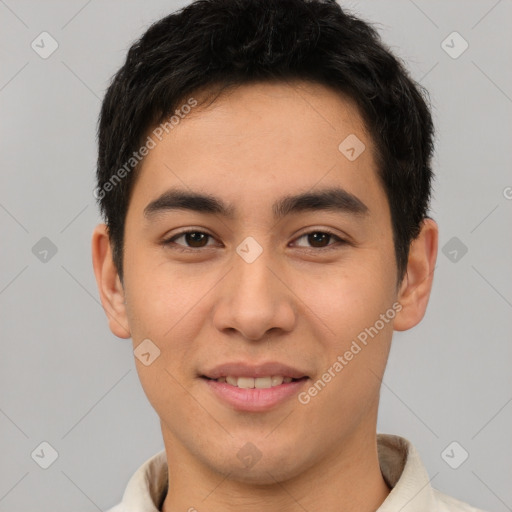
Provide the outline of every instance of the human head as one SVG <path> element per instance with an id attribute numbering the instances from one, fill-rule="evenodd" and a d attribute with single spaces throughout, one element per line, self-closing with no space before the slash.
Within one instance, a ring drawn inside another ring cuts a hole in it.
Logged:
<path id="1" fill-rule="evenodd" d="M 390 207 L 398 277 L 399 282 L 405 273 L 410 243 L 418 234 L 422 220 L 426 218 L 431 191 L 432 173 L 430 163 L 433 150 L 433 123 L 420 86 L 412 80 L 399 60 L 390 53 L 370 25 L 343 11 L 336 2 L 327 0 L 199 0 L 153 24 L 130 49 L 124 64 L 114 77 L 103 102 L 98 130 L 99 148 L 96 195 L 107 224 L 113 248 L 113 257 L 121 279 L 123 275 L 123 247 L 125 219 L 141 159 L 140 151 L 153 129 L 175 114 L 182 117 L 181 107 L 201 91 L 205 100 L 214 101 L 219 92 L 241 85 L 264 81 L 283 82 L 299 79 L 329 86 L 355 101 L 375 147 L 379 173 Z"/>
<path id="2" fill-rule="evenodd" d="M 417 205 L 427 167 L 403 167 L 403 140 L 416 160 L 425 147 L 410 142 L 413 133 L 421 134 L 420 122 L 398 134 L 388 118 L 381 117 L 374 104 L 381 94 L 394 119 L 400 120 L 412 110 L 389 101 L 399 86 L 388 79 L 389 70 L 374 71 L 345 89 L 333 86 L 332 57 L 310 56 L 306 75 L 290 72 L 319 37 L 316 28 L 332 22 L 327 14 L 299 37 L 285 19 L 309 19 L 311 10 L 340 9 L 334 4 L 284 1 L 280 3 L 248 2 L 202 2 L 189 6 L 190 19 L 164 18 L 130 52 L 118 84 L 108 91 L 100 125 L 100 155 L 119 159 L 112 170 L 146 144 L 150 149 L 133 171 L 108 188 L 100 188 L 102 200 L 131 184 L 124 206 L 112 210 L 114 218 L 123 221 L 123 249 L 114 265 L 115 236 L 101 224 L 93 236 L 93 260 L 101 297 L 114 335 L 133 339 L 137 370 L 146 395 L 159 416 L 169 461 L 210 477 L 186 479 L 177 468 L 168 478 L 178 489 L 200 480 L 205 488 L 220 474 L 232 473 L 238 484 L 269 484 L 294 479 L 301 494 L 324 469 L 334 475 L 348 467 L 347 478 L 363 481 L 371 467 L 381 484 L 379 494 L 384 492 L 374 441 L 380 387 L 394 330 L 407 330 L 421 320 L 428 302 L 437 247 L 436 223 L 424 221 L 406 256 L 406 276 L 397 290 L 398 268 L 391 208 L 408 219 L 399 226 L 412 225 L 403 202 Z M 276 17 L 282 5 L 287 7 L 274 28 L 282 32 L 257 55 L 258 45 L 239 42 L 240 55 L 226 41 L 240 24 L 225 18 L 238 8 L 241 19 L 265 32 L 268 23 L 258 23 L 258 15 Z M 267 390 L 234 390 L 247 384 L 214 382 L 216 378 L 261 376 L 265 387 L 273 377 L 283 377 L 281 370 L 301 376 L 296 382 L 277 383 Z M 386 178 L 401 199 L 389 199 L 377 137 L 395 141 L 390 162 L 403 171 Z M 354 135 L 367 148 L 353 160 L 339 149 L 339 143 Z M 358 56 L 355 44 L 346 41 L 353 58 L 387 63 L 382 53 L 369 49 Z M 239 467 L 248 442 L 263 455 L 254 467 Z M 221 385 L 227 395 L 250 393 L 237 408 L 217 395 Z M 333 232 L 334 244 L 318 247 L 312 235 Z M 108 120 L 118 137 L 101 139 L 102 120 Z M 169 96 L 181 71 L 189 87 Z M 355 90 L 364 90 L 370 98 L 366 117 Z M 293 54 L 282 49 L 286 40 L 304 47 Z M 195 46 L 205 46 L 205 60 L 191 58 Z M 327 53 L 341 36 L 323 37 Z M 259 392 L 272 399 L 286 396 L 286 400 L 266 405 Z M 345 70 L 362 70 L 346 56 Z M 256 401 L 257 410 L 246 411 L 247 399 Z M 178 54 L 181 64 L 167 62 L 169 54 Z M 377 85 L 376 77 L 387 77 L 387 88 Z M 217 69 L 209 83 L 200 76 Z M 175 52 L 166 42 L 169 38 L 181 48 Z M 266 58 L 270 66 L 265 74 L 260 62 Z M 251 73 L 252 80 L 233 80 Z M 326 80 L 314 80 L 313 71 Z M 288 72 L 278 71 L 280 61 Z M 148 140 L 159 132 L 156 143 Z M 124 278 L 118 277 L 121 262 Z"/>

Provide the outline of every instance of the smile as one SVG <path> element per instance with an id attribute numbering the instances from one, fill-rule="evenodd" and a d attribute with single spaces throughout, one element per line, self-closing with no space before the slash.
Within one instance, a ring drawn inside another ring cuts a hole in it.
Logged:
<path id="1" fill-rule="evenodd" d="M 264 412 L 282 405 L 287 401 L 301 392 L 309 378 L 305 377 L 294 379 L 290 377 L 272 376 L 254 378 L 248 377 L 232 377 L 229 376 L 216 379 L 211 379 L 206 377 L 202 377 L 209 390 L 217 400 L 235 410 L 242 412 Z"/>
<path id="2" fill-rule="evenodd" d="M 215 380 L 218 382 L 226 382 L 232 386 L 235 386 L 239 388 L 250 389 L 252 388 L 263 389 L 279 386 L 284 383 L 289 383 L 296 379 L 292 379 L 291 377 L 277 376 L 270 376 L 253 378 L 251 377 L 245 377 L 226 376 Z"/>

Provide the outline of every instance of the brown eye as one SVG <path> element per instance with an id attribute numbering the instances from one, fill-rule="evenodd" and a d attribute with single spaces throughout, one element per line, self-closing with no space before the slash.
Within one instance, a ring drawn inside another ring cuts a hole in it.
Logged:
<path id="1" fill-rule="evenodd" d="M 324 247 L 326 242 L 328 246 L 329 244 L 327 243 L 331 240 L 332 235 L 322 232 L 315 232 L 307 235 L 308 239 L 308 242 L 314 247 Z"/>
<path id="2" fill-rule="evenodd" d="M 189 232 L 184 234 L 185 240 L 190 246 L 195 248 L 200 247 L 204 247 L 208 241 L 209 235 L 205 233 L 199 232 Z"/>
<path id="3" fill-rule="evenodd" d="M 298 246 L 308 248 L 327 249 L 334 248 L 337 244 L 338 246 L 346 242 L 338 236 L 333 233 L 326 231 L 311 231 L 313 232 L 305 233 L 296 240 L 306 239 L 307 244 L 297 244 Z M 329 243 L 333 238 L 335 242 L 338 242 L 338 244 L 334 243 Z"/>
<path id="4" fill-rule="evenodd" d="M 187 249 L 199 249 L 207 246 L 209 239 L 213 238 L 212 236 L 206 233 L 199 231 L 188 231 L 177 234 L 162 243 L 167 246 L 175 245 L 186 250 Z M 184 239 L 184 243 L 177 241 L 181 239 Z"/>

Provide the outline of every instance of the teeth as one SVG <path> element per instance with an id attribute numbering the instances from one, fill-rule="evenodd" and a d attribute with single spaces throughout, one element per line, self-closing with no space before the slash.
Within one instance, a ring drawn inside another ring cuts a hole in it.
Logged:
<path id="1" fill-rule="evenodd" d="M 269 388 L 271 387 L 272 377 L 262 377 L 258 378 L 254 378 L 254 387 L 260 389 Z"/>
<path id="2" fill-rule="evenodd" d="M 255 379 L 253 378 L 243 377 L 239 377 L 237 380 L 237 384 L 239 388 L 254 388 L 255 386 Z"/>
<path id="3" fill-rule="evenodd" d="M 227 376 L 226 379 L 227 383 L 234 386 L 237 386 L 237 381 L 239 380 L 235 377 Z"/>
<path id="4" fill-rule="evenodd" d="M 281 385 L 283 382 L 283 377 L 281 376 L 272 376 L 271 381 L 271 385 L 274 386 Z"/>
<path id="5" fill-rule="evenodd" d="M 270 376 L 254 378 L 248 377 L 239 377 L 228 376 L 217 379 L 217 382 L 226 382 L 229 384 L 240 388 L 249 389 L 253 388 L 262 389 L 278 386 L 284 383 L 289 383 L 293 380 L 291 377 L 275 376 Z"/>

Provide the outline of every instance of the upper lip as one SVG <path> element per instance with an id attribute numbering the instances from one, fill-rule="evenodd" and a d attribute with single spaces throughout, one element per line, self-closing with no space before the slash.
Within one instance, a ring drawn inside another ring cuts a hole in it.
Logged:
<path id="1" fill-rule="evenodd" d="M 274 362 L 267 362 L 259 364 L 253 364 L 245 362 L 230 362 L 215 366 L 211 369 L 204 372 L 202 376 L 212 379 L 216 379 L 229 376 L 236 377 L 250 377 L 255 378 L 269 376 L 277 376 L 290 377 L 294 379 L 299 379 L 308 375 L 305 372 L 282 363 Z"/>

